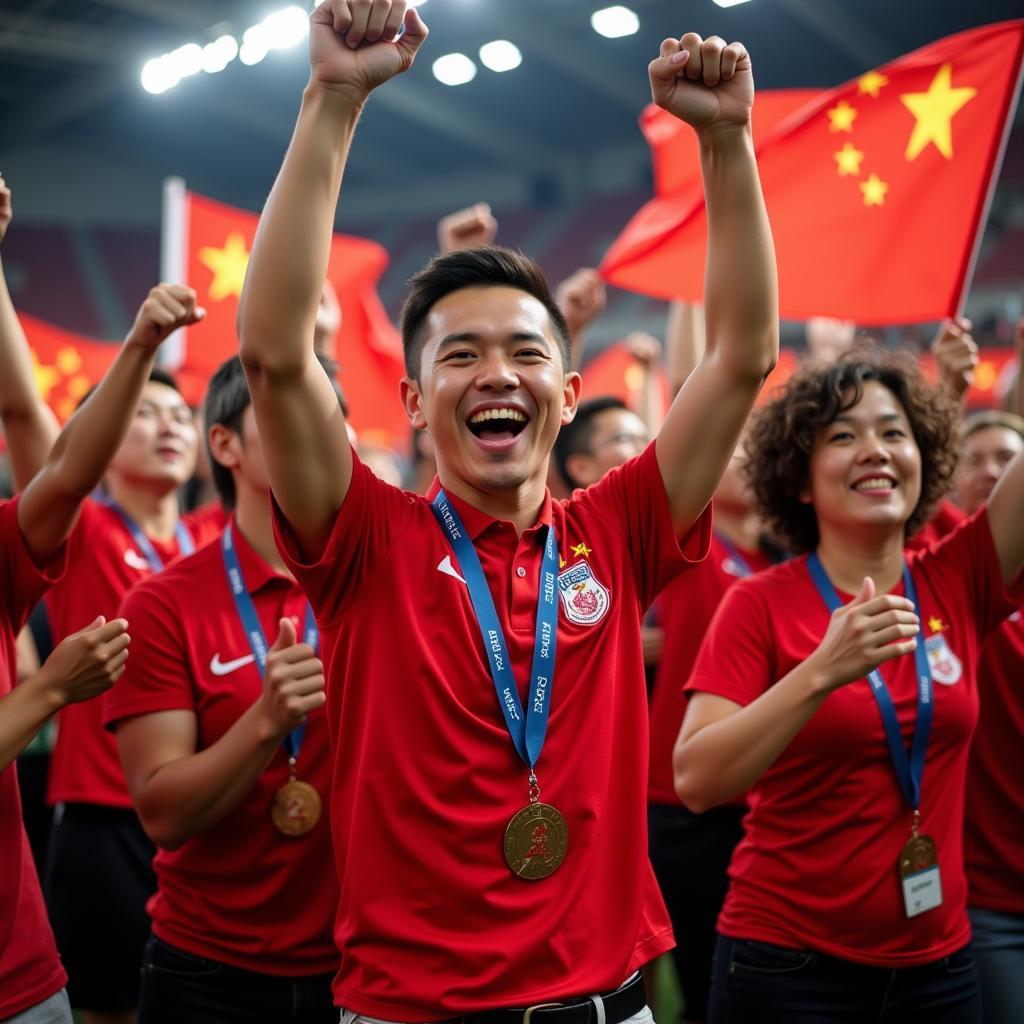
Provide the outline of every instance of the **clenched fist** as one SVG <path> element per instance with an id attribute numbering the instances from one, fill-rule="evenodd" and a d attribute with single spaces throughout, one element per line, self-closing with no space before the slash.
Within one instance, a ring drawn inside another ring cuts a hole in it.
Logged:
<path id="1" fill-rule="evenodd" d="M 205 310 L 196 305 L 196 294 L 194 290 L 183 285 L 160 284 L 152 288 L 138 312 L 134 323 L 126 339 L 126 343 L 139 345 L 148 350 L 154 350 L 172 333 L 180 327 L 196 323 L 205 316 Z"/>

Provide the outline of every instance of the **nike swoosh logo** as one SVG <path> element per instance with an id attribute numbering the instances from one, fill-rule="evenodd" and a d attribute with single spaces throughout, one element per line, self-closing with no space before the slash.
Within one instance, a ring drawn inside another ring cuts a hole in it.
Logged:
<path id="1" fill-rule="evenodd" d="M 221 662 L 219 652 L 212 657 L 209 667 L 212 673 L 217 676 L 223 676 L 231 673 L 242 667 L 255 661 L 255 657 L 251 654 L 226 662 Z"/>
<path id="2" fill-rule="evenodd" d="M 466 581 L 453 566 L 450 555 L 446 555 L 437 566 L 437 570 L 454 578 L 466 585 Z"/>
<path id="3" fill-rule="evenodd" d="M 143 557 L 133 548 L 125 549 L 124 558 L 125 563 L 131 567 L 141 571 L 150 571 L 150 566 L 147 560 Z"/>

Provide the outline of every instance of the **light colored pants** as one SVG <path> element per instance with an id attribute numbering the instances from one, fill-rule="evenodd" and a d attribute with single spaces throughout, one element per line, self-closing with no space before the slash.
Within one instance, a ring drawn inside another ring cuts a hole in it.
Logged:
<path id="1" fill-rule="evenodd" d="M 0 1024 L 72 1024 L 72 1017 L 68 997 L 65 990 L 61 990 L 43 1002 L 1 1022 Z"/>
<path id="2" fill-rule="evenodd" d="M 400 1024 L 400 1022 L 389 1022 L 380 1020 L 376 1018 L 358 1015 L 352 1011 L 341 1009 L 340 1024 Z M 645 1006 L 641 1011 L 622 1022 L 622 1024 L 654 1024 L 653 1016 L 649 1007 Z"/>

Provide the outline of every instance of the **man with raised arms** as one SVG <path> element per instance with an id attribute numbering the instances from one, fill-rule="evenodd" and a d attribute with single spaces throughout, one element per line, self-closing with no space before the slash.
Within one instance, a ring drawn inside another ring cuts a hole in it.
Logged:
<path id="1" fill-rule="evenodd" d="M 400 391 L 413 427 L 429 431 L 437 451 L 438 479 L 425 499 L 375 480 L 352 452 L 331 385 L 313 355 L 313 330 L 342 175 L 356 123 L 371 91 L 410 67 L 428 29 L 403 0 L 329 0 L 311 15 L 310 75 L 292 142 L 257 231 L 240 308 L 241 349 L 273 493 L 278 544 L 314 608 L 321 631 L 335 763 L 329 802 L 341 899 L 334 933 L 343 957 L 333 991 L 345 1024 L 361 1016 L 408 1022 L 512 1019 L 503 1008 L 550 1023 L 650 1021 L 636 969 L 674 944 L 646 855 L 647 726 L 639 615 L 662 587 L 706 551 L 710 523 L 705 510 L 778 349 L 774 254 L 751 145 L 752 74 L 743 45 L 691 34 L 665 41 L 649 69 L 654 99 L 697 130 L 708 203 L 707 352 L 676 400 L 654 445 L 591 488 L 564 502 L 553 502 L 544 485 L 555 434 L 574 417 L 581 379 L 569 368 L 567 326 L 537 268 L 521 255 L 493 247 L 441 255 L 415 277 L 402 319 L 407 374 Z M 536 710 L 529 694 L 547 677 L 547 697 Z M 547 659 L 540 653 L 546 629 L 552 630 Z"/>

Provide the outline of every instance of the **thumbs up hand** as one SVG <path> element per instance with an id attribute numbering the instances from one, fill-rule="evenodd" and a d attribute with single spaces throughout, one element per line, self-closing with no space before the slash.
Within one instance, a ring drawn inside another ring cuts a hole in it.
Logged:
<path id="1" fill-rule="evenodd" d="M 276 640 L 269 651 L 263 682 L 263 693 L 260 699 L 263 712 L 264 732 L 267 737 L 281 738 L 304 722 L 310 711 L 323 706 L 326 700 L 324 671 L 322 663 L 310 645 L 297 642 L 296 627 L 290 618 L 281 618 Z"/>

